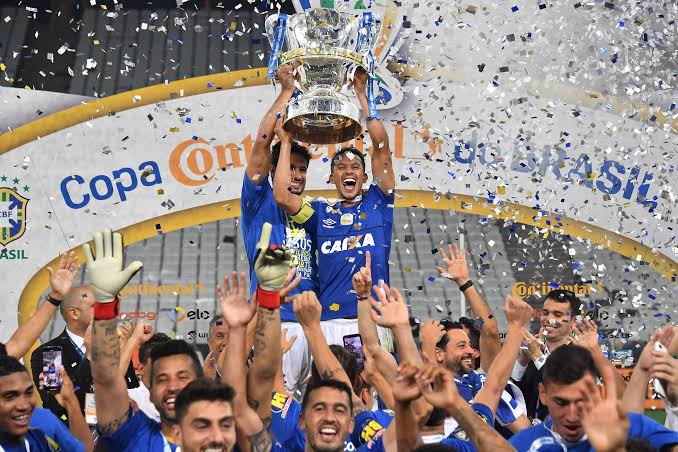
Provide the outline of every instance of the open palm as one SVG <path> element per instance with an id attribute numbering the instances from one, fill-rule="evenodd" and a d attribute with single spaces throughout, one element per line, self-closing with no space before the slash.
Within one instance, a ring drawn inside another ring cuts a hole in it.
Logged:
<path id="1" fill-rule="evenodd" d="M 384 283 L 382 290 L 376 285 L 373 286 L 374 291 L 378 296 L 379 301 L 374 300 L 370 295 L 369 300 L 374 309 L 371 313 L 372 318 L 379 326 L 391 328 L 397 325 L 409 325 L 409 314 L 408 309 L 402 298 L 401 294 L 396 288 L 391 289 L 388 285 Z"/>
<path id="2" fill-rule="evenodd" d="M 460 251 L 457 245 L 452 246 L 448 244 L 449 257 L 441 247 L 439 250 L 445 267 L 435 266 L 436 270 L 442 275 L 462 284 L 469 280 L 469 273 L 467 260 L 466 259 L 466 251 Z"/>
<path id="3" fill-rule="evenodd" d="M 244 272 L 240 274 L 240 279 L 239 281 L 237 272 L 232 272 L 232 281 L 230 284 L 228 276 L 224 276 L 223 283 L 223 288 L 217 284 L 216 292 L 222 312 L 222 316 L 229 327 L 234 328 L 247 325 L 253 317 L 256 311 L 256 303 L 249 303 L 246 294 L 246 277 Z"/>
<path id="4" fill-rule="evenodd" d="M 61 256 L 58 267 L 54 269 L 47 267 L 48 272 L 50 276 L 50 285 L 53 291 L 57 292 L 60 296 L 64 296 L 71 288 L 74 281 L 78 273 L 80 265 L 74 251 L 72 251 Z"/>

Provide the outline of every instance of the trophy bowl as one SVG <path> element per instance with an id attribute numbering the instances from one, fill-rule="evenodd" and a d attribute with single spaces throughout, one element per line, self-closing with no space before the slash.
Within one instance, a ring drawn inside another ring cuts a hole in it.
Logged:
<path id="1" fill-rule="evenodd" d="M 287 49 L 279 54 L 278 66 L 297 61 L 301 63 L 298 69 L 301 94 L 291 100 L 287 107 L 284 129 L 294 134 L 296 141 L 317 144 L 327 144 L 347 142 L 358 136 L 362 130 L 360 108 L 346 96 L 349 71 L 356 66 L 368 69 L 368 56 L 375 46 L 381 27 L 381 18 L 373 14 L 366 23 L 362 13 L 349 13 L 326 8 L 316 8 L 290 16 L 284 24 L 279 23 L 279 14 L 270 15 L 266 21 L 266 33 L 274 52 L 276 35 L 283 33 Z"/>

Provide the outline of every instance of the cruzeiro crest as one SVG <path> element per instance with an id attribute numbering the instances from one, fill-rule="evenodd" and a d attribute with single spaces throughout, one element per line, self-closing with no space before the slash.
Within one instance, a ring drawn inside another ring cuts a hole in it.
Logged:
<path id="1" fill-rule="evenodd" d="M 24 234 L 26 227 L 26 218 L 28 199 L 17 193 L 14 188 L 6 187 L 0 187 L 0 245 L 4 246 L 18 239 Z"/>

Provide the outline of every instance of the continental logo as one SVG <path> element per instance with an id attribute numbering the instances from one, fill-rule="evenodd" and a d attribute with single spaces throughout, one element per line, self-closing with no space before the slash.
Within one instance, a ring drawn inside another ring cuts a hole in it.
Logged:
<path id="1" fill-rule="evenodd" d="M 206 290 L 200 281 L 195 283 L 166 285 L 141 284 L 133 285 L 129 285 L 123 288 L 120 293 L 120 297 L 131 296 L 146 296 L 150 295 L 163 296 L 190 295 L 195 294 L 196 290 L 200 294 L 204 293 Z"/>
<path id="2" fill-rule="evenodd" d="M 329 240 L 322 243 L 320 247 L 322 254 L 332 254 L 338 252 L 369 246 L 375 246 L 375 242 L 371 233 L 367 233 L 356 236 L 351 236 L 347 237 L 342 240 Z"/>
<path id="3" fill-rule="evenodd" d="M 283 393 L 275 392 L 273 395 L 271 402 L 271 407 L 272 413 L 281 413 L 281 418 L 285 419 L 288 410 L 292 400 L 288 395 Z"/>
<path id="4" fill-rule="evenodd" d="M 512 294 L 517 297 L 536 296 L 544 297 L 547 294 L 552 290 L 558 289 L 571 291 L 578 295 L 587 296 L 605 293 L 604 287 L 600 284 L 594 284 L 554 285 L 546 282 L 533 284 L 528 284 L 524 282 L 515 282 L 512 287 Z"/>

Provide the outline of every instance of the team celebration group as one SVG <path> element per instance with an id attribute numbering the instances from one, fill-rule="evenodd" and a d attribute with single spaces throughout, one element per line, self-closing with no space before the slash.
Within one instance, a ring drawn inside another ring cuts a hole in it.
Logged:
<path id="1" fill-rule="evenodd" d="M 490 451 L 627 451 L 678 450 L 678 360 L 678 338 L 670 324 L 655 332 L 642 350 L 629 381 L 625 381 L 600 348 L 596 323 L 581 315 L 580 301 L 574 293 L 556 289 L 545 295 L 538 310 L 540 329 L 529 331 L 534 309 L 521 299 L 507 295 L 502 313 L 492 311 L 470 278 L 465 252 L 452 244 L 438 251 L 442 261 L 436 269 L 462 292 L 473 316 L 421 323 L 418 338 L 413 335 L 408 307 L 398 289 L 389 286 L 389 259 L 394 216 L 395 178 L 387 133 L 380 119 L 369 115 L 366 71 L 357 70 L 353 86 L 366 120 L 371 146 L 368 156 L 355 147 L 341 148 L 329 161 L 330 181 L 337 190 L 333 199 L 306 200 L 303 196 L 311 154 L 282 128 L 285 108 L 295 91 L 294 65 L 279 67 L 280 93 L 262 120 L 242 183 L 240 223 L 250 266 L 249 275 L 232 273 L 215 289 L 220 311 L 213 314 L 208 336 L 209 354 L 201 361 L 191 343 L 169 337 L 143 321 L 130 324 L 119 318 L 119 294 L 142 266 L 141 262 L 124 263 L 123 237 L 109 230 L 100 231 L 83 249 L 88 285 L 73 286 L 80 267 L 74 251 L 63 255 L 58 266 L 49 269 L 51 291 L 32 316 L 0 348 L 0 451 L 203 451 Z M 21 362 L 58 310 L 67 325 L 63 333 L 33 351 L 29 371 Z M 662 397 L 667 421 L 664 426 L 644 414 L 648 383 Z M 500 341 L 497 316 L 505 316 L 506 333 Z M 366 157 L 371 165 L 371 178 L 366 171 Z"/>

